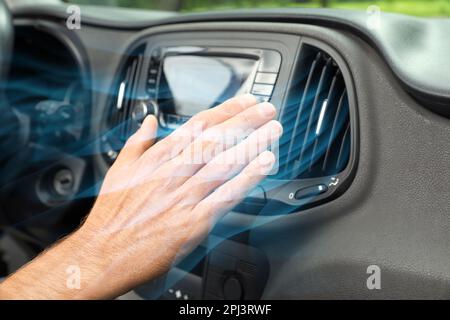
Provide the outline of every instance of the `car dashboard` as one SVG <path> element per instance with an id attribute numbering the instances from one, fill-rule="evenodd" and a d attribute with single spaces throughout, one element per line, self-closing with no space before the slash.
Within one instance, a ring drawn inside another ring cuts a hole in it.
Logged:
<path id="1" fill-rule="evenodd" d="M 27 130 L 25 148 L 16 154 L 2 192 L 2 223 L 14 239 L 22 245 L 30 258 L 78 226 L 91 207 L 106 172 L 113 163 L 128 137 L 137 130 L 146 115 L 154 114 L 159 122 L 159 137 L 163 138 L 194 115 L 237 94 L 252 93 L 261 101 L 269 101 L 277 107 L 277 119 L 283 124 L 284 132 L 280 142 L 273 147 L 278 159 L 276 170 L 239 205 L 223 218 L 198 248 L 167 274 L 134 290 L 134 297 L 145 299 L 323 299 L 448 298 L 450 290 L 449 256 L 450 106 L 450 65 L 437 51 L 450 53 L 449 45 L 437 40 L 450 26 L 447 20 L 437 21 L 384 13 L 379 30 L 367 25 L 365 12 L 346 13 L 336 10 L 263 10 L 185 15 L 132 13 L 127 11 L 98 13 L 98 9 L 88 9 L 80 30 L 68 30 L 65 25 L 65 7 L 44 6 L 40 8 L 22 7 L 14 10 L 15 44 L 7 91 L 7 99 L 20 115 Z M 367 267 L 378 264 L 383 272 L 383 290 L 369 290 L 366 285 Z"/>

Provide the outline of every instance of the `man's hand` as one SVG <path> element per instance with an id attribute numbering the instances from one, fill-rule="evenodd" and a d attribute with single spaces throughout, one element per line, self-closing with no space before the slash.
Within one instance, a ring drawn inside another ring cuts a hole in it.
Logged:
<path id="1" fill-rule="evenodd" d="M 228 101 L 217 107 L 200 113 L 168 137 L 154 144 L 157 130 L 157 121 L 153 116 L 147 117 L 139 131 L 130 138 L 116 161 L 107 174 L 99 196 L 88 218 L 78 231 L 9 278 L 0 287 L 0 298 L 112 298 L 126 292 L 141 283 L 153 279 L 166 272 L 174 264 L 195 248 L 220 218 L 241 201 L 243 197 L 269 173 L 275 162 L 274 155 L 266 149 L 281 136 L 282 126 L 275 120 L 276 109 L 269 103 L 257 104 L 254 96 L 246 95 Z M 80 280 L 76 289 L 67 284 L 67 270 L 71 266 L 79 270 Z"/>

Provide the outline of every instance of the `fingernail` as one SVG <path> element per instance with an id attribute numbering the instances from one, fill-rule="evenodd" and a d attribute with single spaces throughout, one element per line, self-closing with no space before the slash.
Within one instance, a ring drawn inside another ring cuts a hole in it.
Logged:
<path id="1" fill-rule="evenodd" d="M 275 156 L 272 152 L 268 151 L 263 151 L 265 152 L 261 153 L 258 160 L 260 165 L 261 166 L 270 170 L 275 162 Z"/>
<path id="2" fill-rule="evenodd" d="M 276 109 L 275 108 L 272 104 L 268 103 L 263 103 L 259 105 L 259 109 L 262 115 L 268 118 L 272 118 L 274 117 L 276 113 Z"/>
<path id="3" fill-rule="evenodd" d="M 140 127 L 145 127 L 150 125 L 152 122 L 157 126 L 158 123 L 155 116 L 153 115 L 147 115 L 142 123 L 142 126 Z"/>
<path id="4" fill-rule="evenodd" d="M 278 137 L 280 137 L 282 135 L 283 131 L 283 127 L 279 121 L 273 120 L 269 122 L 272 127 L 272 133 Z"/>

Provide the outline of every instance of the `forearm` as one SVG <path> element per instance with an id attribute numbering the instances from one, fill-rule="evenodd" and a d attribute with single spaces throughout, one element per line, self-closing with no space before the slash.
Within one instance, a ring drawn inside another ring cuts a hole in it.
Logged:
<path id="1" fill-rule="evenodd" d="M 107 298 L 115 296 L 120 289 L 114 282 L 114 277 L 109 277 L 107 286 L 99 286 L 98 283 L 103 281 L 109 269 L 110 262 L 107 254 L 109 250 L 101 239 L 92 236 L 82 228 L 45 252 L 0 284 L 0 299 L 90 299 Z"/>

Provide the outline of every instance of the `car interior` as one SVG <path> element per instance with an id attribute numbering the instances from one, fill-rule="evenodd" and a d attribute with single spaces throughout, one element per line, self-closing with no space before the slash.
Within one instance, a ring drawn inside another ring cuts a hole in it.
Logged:
<path id="1" fill-rule="evenodd" d="M 107 6 L 77 5 L 59 1 L 52 3 L 0 1 L 0 107 L 2 112 L 0 138 L 0 277 L 6 277 L 80 226 L 91 209 L 105 175 L 128 138 L 138 129 L 146 115 L 154 114 L 159 121 L 158 136 L 161 140 L 196 114 L 239 94 L 252 93 L 260 101 L 270 101 L 277 109 L 277 118 L 285 129 L 282 137 L 273 149 L 277 157 L 276 169 L 216 226 L 199 247 L 166 274 L 134 289 L 120 299 L 237 300 L 285 299 L 450 299 L 450 96 L 450 18 L 426 18 L 394 13 L 320 8 L 242 9 L 187 13 Z M 369 288 L 370 266 L 377 266 L 381 273 L 381 288 Z"/>

